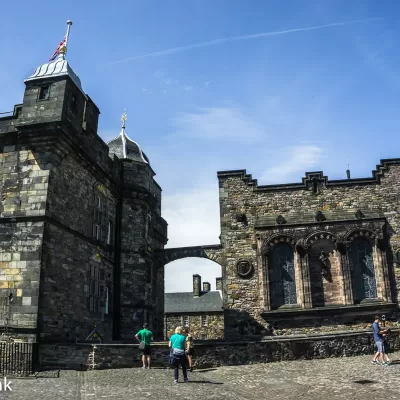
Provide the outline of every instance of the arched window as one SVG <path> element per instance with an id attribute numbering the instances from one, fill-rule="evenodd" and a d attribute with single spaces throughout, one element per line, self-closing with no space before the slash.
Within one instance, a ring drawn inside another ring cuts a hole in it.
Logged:
<path id="1" fill-rule="evenodd" d="M 270 269 L 271 304 L 274 309 L 285 305 L 297 304 L 294 264 L 294 252 L 292 247 L 286 243 L 278 243 L 273 249 L 270 256 Z"/>
<path id="2" fill-rule="evenodd" d="M 366 299 L 373 299 L 377 298 L 377 291 L 375 273 L 373 259 L 372 246 L 369 240 L 363 237 L 359 237 L 353 240 L 351 247 L 352 277 L 353 293 L 355 302 L 358 303 Z"/>

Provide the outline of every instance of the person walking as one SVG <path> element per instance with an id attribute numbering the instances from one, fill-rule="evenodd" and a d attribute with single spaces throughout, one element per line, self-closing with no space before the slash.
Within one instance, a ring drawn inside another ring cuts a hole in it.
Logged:
<path id="1" fill-rule="evenodd" d="M 381 328 L 379 324 L 380 320 L 380 318 L 377 314 L 375 317 L 374 323 L 372 324 L 373 334 L 374 340 L 377 347 L 377 352 L 373 358 L 371 362 L 372 364 L 376 364 L 380 363 L 382 365 L 387 365 L 389 364 L 384 361 L 383 355 L 384 351 L 383 346 L 384 345 L 383 340 L 383 336 L 386 332 L 386 330 L 381 330 Z"/>
<path id="2" fill-rule="evenodd" d="M 140 343 L 139 348 L 141 350 L 142 354 L 142 361 L 143 365 L 142 368 L 145 369 L 146 367 L 146 358 L 147 360 L 147 366 L 149 370 L 151 367 L 151 342 L 153 339 L 153 335 L 151 331 L 149 330 L 147 322 L 143 325 L 143 329 L 138 332 L 135 336 L 136 338 L 139 342 Z"/>
<path id="3" fill-rule="evenodd" d="M 187 353 L 188 365 L 191 373 L 192 371 L 193 373 L 193 363 L 194 347 L 194 343 L 193 338 L 189 331 L 189 329 L 185 329 L 185 333 L 187 345 Z"/>
<path id="4" fill-rule="evenodd" d="M 182 333 L 182 327 L 177 327 L 175 330 L 175 334 L 170 337 L 169 346 L 172 350 L 173 363 L 174 371 L 174 383 L 177 384 L 179 376 L 179 366 L 181 366 L 185 384 L 188 380 L 187 375 L 187 368 L 186 345 L 186 337 Z"/>

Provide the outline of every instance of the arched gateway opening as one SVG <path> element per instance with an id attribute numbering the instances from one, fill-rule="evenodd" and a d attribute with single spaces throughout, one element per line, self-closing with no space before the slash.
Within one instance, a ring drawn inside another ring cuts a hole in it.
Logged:
<path id="1" fill-rule="evenodd" d="M 164 319 L 164 338 L 168 339 L 178 325 L 189 330 L 195 340 L 223 339 L 224 335 L 224 319 L 222 289 L 222 264 L 219 254 L 222 246 L 201 246 L 169 249 L 165 249 L 162 254 L 164 266 L 165 288 L 164 308 L 165 312 Z"/>

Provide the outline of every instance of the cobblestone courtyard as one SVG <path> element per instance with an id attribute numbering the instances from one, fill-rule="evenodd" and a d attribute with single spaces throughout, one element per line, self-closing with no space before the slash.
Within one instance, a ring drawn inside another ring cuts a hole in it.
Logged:
<path id="1" fill-rule="evenodd" d="M 241 399 L 302 399 L 305 395 L 308 400 L 359 399 L 400 399 L 400 352 L 391 354 L 392 366 L 384 367 L 370 364 L 371 356 L 348 358 L 288 362 L 225 367 L 194 372 L 189 374 L 190 382 L 173 385 L 172 370 L 162 369 L 143 370 L 139 369 L 120 369 L 83 372 L 71 371 L 61 371 L 59 378 L 54 371 L 43 373 L 36 379 L 11 379 L 12 392 L 0 393 L 0 398 L 24 400 L 38 398 L 42 400 L 87 399 L 113 399 L 124 400 L 153 398 L 162 400 L 178 398 L 183 399 L 228 399 L 232 400 Z"/>

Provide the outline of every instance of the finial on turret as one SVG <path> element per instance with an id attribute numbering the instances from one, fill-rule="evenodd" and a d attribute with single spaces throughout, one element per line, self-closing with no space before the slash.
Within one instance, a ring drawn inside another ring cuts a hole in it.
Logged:
<path id="1" fill-rule="evenodd" d="M 125 129 L 125 121 L 127 120 L 126 109 L 124 109 L 124 112 L 121 118 L 122 124 L 122 128 Z"/>
<path id="2" fill-rule="evenodd" d="M 49 60 L 49 62 L 51 62 L 55 60 L 58 55 L 58 60 L 65 60 L 65 55 L 67 51 L 67 48 L 68 40 L 70 32 L 70 28 L 72 24 L 72 20 L 68 20 L 67 23 L 68 26 L 66 36 L 65 34 L 64 38 L 60 43 L 56 50 L 52 56 Z"/>

